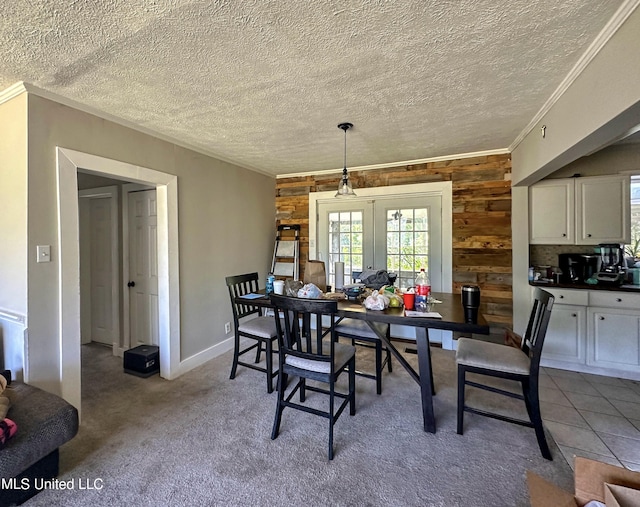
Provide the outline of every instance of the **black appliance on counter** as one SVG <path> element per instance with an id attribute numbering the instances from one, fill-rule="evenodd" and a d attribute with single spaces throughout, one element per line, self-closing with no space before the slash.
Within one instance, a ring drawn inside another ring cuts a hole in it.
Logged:
<path id="1" fill-rule="evenodd" d="M 599 244 L 601 264 L 598 272 L 596 276 L 598 283 L 614 285 L 621 285 L 624 280 L 626 272 L 626 267 L 624 255 L 624 246 L 621 244 Z"/>
<path id="2" fill-rule="evenodd" d="M 593 277 L 599 272 L 599 263 L 600 259 L 598 255 L 591 254 L 567 253 L 559 254 L 559 267 L 561 271 L 560 280 L 561 283 L 583 283 L 588 279 Z"/>

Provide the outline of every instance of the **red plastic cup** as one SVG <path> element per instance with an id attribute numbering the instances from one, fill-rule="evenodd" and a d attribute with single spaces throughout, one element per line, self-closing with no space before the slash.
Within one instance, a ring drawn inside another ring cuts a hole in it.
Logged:
<path id="1" fill-rule="evenodd" d="M 413 310 L 414 307 L 415 295 L 414 293 L 403 293 L 403 299 L 404 305 L 406 310 Z"/>

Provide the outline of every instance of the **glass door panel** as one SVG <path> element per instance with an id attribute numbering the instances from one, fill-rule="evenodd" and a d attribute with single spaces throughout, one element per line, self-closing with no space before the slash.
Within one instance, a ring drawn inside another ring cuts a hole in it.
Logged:
<path id="1" fill-rule="evenodd" d="M 389 271 L 397 273 L 396 287 L 405 288 L 415 285 L 415 278 L 423 267 L 428 273 L 434 290 L 441 290 L 442 275 L 441 270 L 441 198 L 437 196 L 422 197 L 381 199 L 375 201 L 376 239 L 375 259 L 385 260 L 383 265 Z"/>
<path id="2" fill-rule="evenodd" d="M 325 267 L 327 274 L 327 283 L 335 288 L 335 262 L 344 262 L 344 276 L 343 285 L 353 283 L 352 277 L 354 272 L 361 272 L 365 267 L 373 264 L 373 206 L 371 201 L 353 201 L 348 202 L 326 203 L 320 203 L 318 207 L 318 255 L 320 260 L 325 260 Z"/>
<path id="3" fill-rule="evenodd" d="M 354 271 L 358 272 L 363 270 L 364 239 L 363 210 L 336 212 L 328 212 L 328 223 L 329 243 L 327 255 L 329 283 L 335 287 L 335 262 L 343 262 L 345 267 L 343 285 L 350 283 Z"/>

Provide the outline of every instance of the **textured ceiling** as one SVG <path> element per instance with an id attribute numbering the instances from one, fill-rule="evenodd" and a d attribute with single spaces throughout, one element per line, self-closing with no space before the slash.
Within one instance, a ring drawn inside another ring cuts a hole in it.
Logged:
<path id="1" fill-rule="evenodd" d="M 341 168 L 344 134 L 336 125 L 346 120 L 356 125 L 348 134 L 348 167 L 388 163 L 505 148 L 511 145 L 556 89 L 617 10 L 623 0 L 439 0 L 341 0 L 225 0 L 193 1 L 167 0 L 15 0 L 4 2 L 0 19 L 0 90 L 22 81 L 99 110 L 240 165 L 275 175 Z"/>

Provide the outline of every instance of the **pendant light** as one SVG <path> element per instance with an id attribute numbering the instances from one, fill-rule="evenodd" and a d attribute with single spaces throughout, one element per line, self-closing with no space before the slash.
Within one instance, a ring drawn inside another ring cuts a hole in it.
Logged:
<path id="1" fill-rule="evenodd" d="M 349 129 L 353 127 L 353 124 L 349 123 L 342 123 L 337 126 L 344 131 L 344 166 L 341 180 L 339 184 L 337 193 L 336 193 L 335 197 L 351 197 L 356 196 L 353 190 L 351 183 L 349 182 L 347 170 L 347 147 L 346 134 Z"/>

